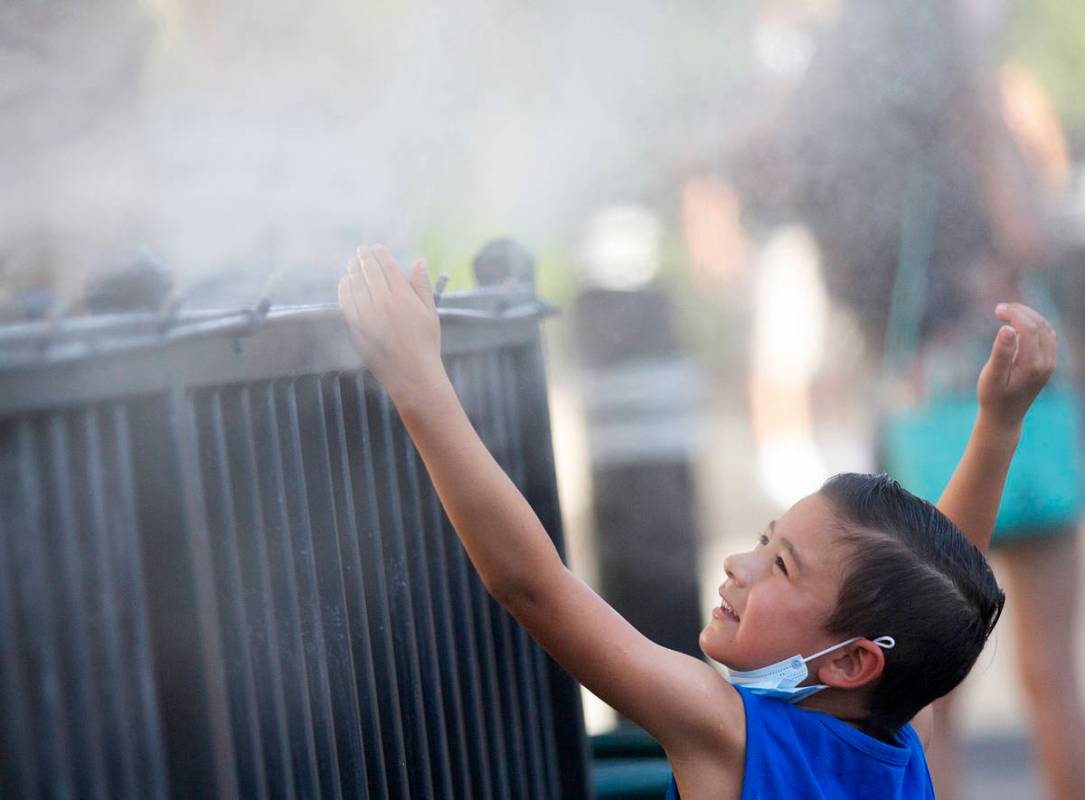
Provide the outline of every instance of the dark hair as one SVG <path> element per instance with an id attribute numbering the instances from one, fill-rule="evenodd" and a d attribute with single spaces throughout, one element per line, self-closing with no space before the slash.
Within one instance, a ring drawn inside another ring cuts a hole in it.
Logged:
<path id="1" fill-rule="evenodd" d="M 885 667 L 871 694 L 865 731 L 883 738 L 901 727 L 926 705 L 954 689 L 970 671 L 1001 614 L 1005 598 L 984 556 L 938 508 L 909 492 L 887 475 L 841 474 L 827 480 L 820 492 L 830 501 L 842 526 L 843 542 L 851 549 L 836 609 L 826 624 L 827 631 L 845 638 L 891 636 L 897 644 L 885 652 Z"/>

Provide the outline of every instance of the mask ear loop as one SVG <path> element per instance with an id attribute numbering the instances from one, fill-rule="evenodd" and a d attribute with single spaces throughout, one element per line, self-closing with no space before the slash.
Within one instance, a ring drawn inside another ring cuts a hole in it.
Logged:
<path id="1" fill-rule="evenodd" d="M 852 638 L 829 647 L 815 653 L 801 659 L 805 663 L 833 651 L 851 644 L 861 639 L 863 637 L 854 637 Z"/>
<path id="2" fill-rule="evenodd" d="M 820 656 L 860 640 L 865 637 L 854 637 L 850 639 L 833 646 L 824 649 L 802 659 L 804 664 Z M 895 639 L 890 636 L 883 636 L 872 640 L 876 644 L 883 649 L 891 649 L 896 646 Z"/>

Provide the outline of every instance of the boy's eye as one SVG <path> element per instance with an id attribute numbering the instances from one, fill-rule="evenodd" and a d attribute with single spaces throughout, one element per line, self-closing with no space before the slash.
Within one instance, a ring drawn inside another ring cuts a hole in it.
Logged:
<path id="1" fill-rule="evenodd" d="M 775 563 L 777 567 L 779 567 L 784 574 L 787 575 L 789 574 L 785 563 L 781 556 L 777 556 L 775 559 Z"/>
<path id="2" fill-rule="evenodd" d="M 758 545 L 761 546 L 768 544 L 769 538 L 763 533 L 758 536 Z"/>

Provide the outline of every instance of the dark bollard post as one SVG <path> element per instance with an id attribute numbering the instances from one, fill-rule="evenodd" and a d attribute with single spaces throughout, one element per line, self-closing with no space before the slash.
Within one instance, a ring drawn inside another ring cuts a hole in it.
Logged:
<path id="1" fill-rule="evenodd" d="M 583 395 L 587 406 L 593 492 L 593 514 L 599 561 L 601 595 L 640 631 L 659 644 L 697 657 L 700 621 L 698 584 L 696 503 L 690 456 L 695 439 L 692 408 L 696 373 L 681 357 L 675 340 L 672 305 L 666 293 L 657 288 L 622 290 L 591 288 L 581 292 L 572 311 L 581 364 Z"/>
<path id="2" fill-rule="evenodd" d="M 559 796 L 565 798 L 585 798 L 591 796 L 587 767 L 589 758 L 579 687 L 566 671 L 543 654 L 547 674 L 551 709 L 542 709 L 544 718 L 551 715 L 557 746 Z M 558 548 L 564 561 L 565 555 L 560 506 L 556 488 L 556 471 L 551 447 L 530 447 L 523 450 L 523 463 L 514 478 Z M 521 244 L 509 239 L 495 239 L 484 245 L 472 263 L 479 287 L 534 286 L 535 259 Z M 545 382 L 541 380 L 515 387 L 520 396 L 519 439 L 525 442 L 551 442 L 551 434 L 548 401 Z M 542 376 L 545 372 L 541 338 L 537 337 L 515 356 L 533 365 L 527 374 Z"/>

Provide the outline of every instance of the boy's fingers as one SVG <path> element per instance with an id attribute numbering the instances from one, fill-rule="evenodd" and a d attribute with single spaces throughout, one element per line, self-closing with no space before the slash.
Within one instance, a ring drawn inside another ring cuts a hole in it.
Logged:
<path id="1" fill-rule="evenodd" d="M 363 246 L 357 251 L 362 263 L 361 273 L 368 288 L 371 299 L 376 299 L 387 294 L 389 290 L 388 285 L 381 268 L 370 248 Z"/>
<path id="2" fill-rule="evenodd" d="M 1023 307 L 1025 314 L 1032 326 L 1027 337 L 1029 363 L 1036 376 L 1043 376 L 1045 381 L 1054 368 L 1056 343 L 1054 331 L 1046 319 L 1036 311 L 1027 307 Z"/>
<path id="3" fill-rule="evenodd" d="M 1003 325 L 996 334 L 988 364 L 992 377 L 996 379 L 998 384 L 1004 386 L 1009 382 L 1018 346 L 1018 335 L 1014 328 L 1008 325 Z"/>
<path id="4" fill-rule="evenodd" d="M 1039 314 L 1027 306 L 1019 303 L 1001 303 L 996 308 L 996 316 L 1005 322 L 1009 323 L 1020 332 L 1034 330 L 1043 319 Z"/>
<path id="5" fill-rule="evenodd" d="M 1038 323 L 1038 342 L 1044 365 L 1048 368 L 1053 370 L 1055 366 L 1057 353 L 1057 336 L 1056 332 L 1047 319 L 1037 313 Z"/>
<path id="6" fill-rule="evenodd" d="M 350 324 L 356 324 L 360 317 L 360 312 L 351 282 L 351 275 L 348 274 L 341 277 L 339 281 L 337 290 L 338 298 L 338 304 L 343 313 Z"/>
<path id="7" fill-rule="evenodd" d="M 1016 362 L 1022 369 L 1022 374 L 1026 374 L 1036 368 L 1041 357 L 1039 336 L 1040 324 L 1044 322 L 1043 318 L 1030 308 L 1020 303 L 1003 303 L 996 308 L 996 315 L 1014 328 L 1018 336 Z"/>
<path id="8" fill-rule="evenodd" d="M 1035 310 L 1025 305 L 1017 303 L 1004 303 L 996 307 L 996 314 L 999 318 L 1011 323 L 1018 332 L 1020 341 L 1017 361 L 1027 374 L 1048 376 L 1055 366 L 1057 353 L 1057 337 L 1049 322 Z"/>
<path id="9" fill-rule="evenodd" d="M 432 284 L 431 285 L 429 274 L 424 260 L 419 259 L 412 266 L 410 277 L 410 284 L 415 293 L 427 308 L 431 309 L 435 309 L 435 303 Z"/>
<path id="10" fill-rule="evenodd" d="M 362 309 L 372 302 L 373 298 L 369 285 L 363 273 L 349 275 L 350 286 L 356 309 L 360 318 Z"/>
<path id="11" fill-rule="evenodd" d="M 373 247 L 371 251 L 375 259 L 379 265 L 386 282 L 390 289 L 398 289 L 404 285 L 405 281 L 397 263 L 392 255 L 385 246 L 378 244 Z"/>

